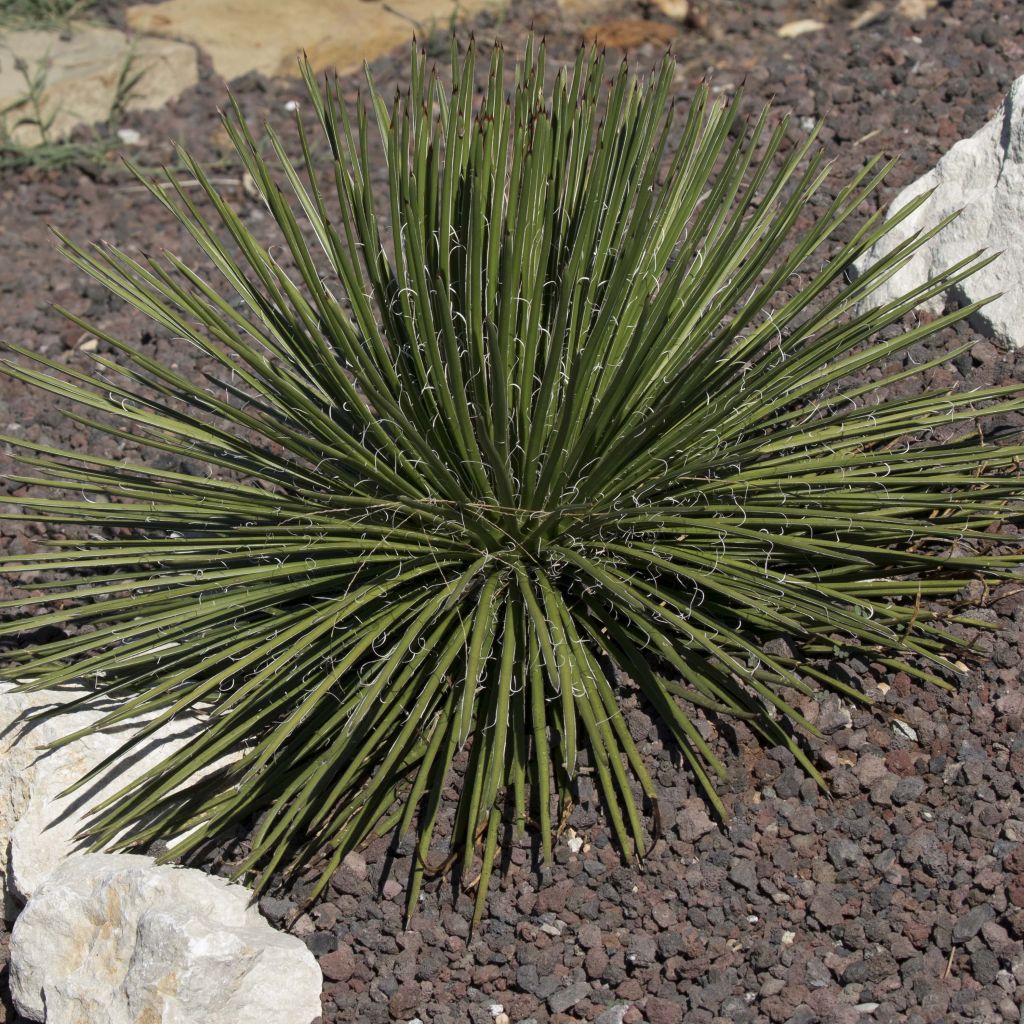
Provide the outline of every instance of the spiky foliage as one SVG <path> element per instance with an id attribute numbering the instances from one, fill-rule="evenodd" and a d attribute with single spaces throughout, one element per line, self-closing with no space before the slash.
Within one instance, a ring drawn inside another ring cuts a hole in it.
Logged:
<path id="1" fill-rule="evenodd" d="M 787 121 L 743 123 L 738 107 L 698 90 L 679 124 L 672 115 L 673 62 L 643 82 L 621 67 L 603 94 L 604 57 L 583 51 L 545 93 L 544 48 L 531 43 L 507 98 L 501 48 L 493 49 L 487 89 L 474 105 L 474 51 L 454 60 L 450 92 L 413 52 L 410 89 L 389 107 L 373 87 L 353 118 L 334 84 L 306 75 L 314 112 L 334 158 L 318 166 L 300 118 L 297 162 L 271 130 L 273 170 L 237 110 L 225 123 L 286 244 L 261 246 L 198 165 L 182 155 L 216 216 L 174 182 L 150 190 L 187 228 L 220 275 L 209 282 L 176 256 L 137 261 L 118 249 L 63 245 L 72 262 L 224 368 L 212 381 L 193 381 L 85 323 L 118 354 L 88 376 L 25 351 L 5 372 L 80 407 L 72 416 L 119 439 L 206 463 L 208 478 L 7 439 L 40 474 L 15 480 L 58 490 L 55 498 L 21 497 L 22 515 L 91 527 L 89 538 L 5 562 L 6 573 L 90 570 L 87 580 L 52 585 L 37 602 L 73 606 L 4 626 L 3 634 L 46 624 L 93 627 L 16 655 L 40 689 L 86 678 L 92 689 L 66 707 L 112 705 L 95 729 L 150 715 L 121 750 L 126 755 L 176 715 L 199 714 L 206 727 L 170 758 L 97 807 L 88 835 L 112 848 L 196 830 L 168 856 L 261 815 L 240 872 L 269 874 L 328 850 L 323 879 L 369 834 L 390 828 L 418 836 L 408 900 L 417 900 L 446 783 L 462 751 L 451 850 L 482 907 L 503 822 L 536 826 L 547 858 L 584 749 L 623 853 L 645 856 L 644 798 L 656 815 L 656 791 L 620 712 L 621 676 L 628 675 L 668 729 L 711 804 L 725 814 L 712 780 L 724 770 L 696 719 L 741 719 L 769 744 L 785 744 L 820 784 L 791 727 L 813 731 L 793 700 L 824 685 L 861 700 L 864 696 L 821 670 L 819 655 L 856 652 L 939 685 L 959 649 L 927 602 L 1007 572 L 1019 560 L 964 552 L 987 527 L 1020 509 L 1016 467 L 1024 449 L 929 433 L 1022 405 L 1014 388 L 932 392 L 874 403 L 871 386 L 842 382 L 973 311 L 974 306 L 883 341 L 872 338 L 985 262 L 976 254 L 899 300 L 863 313 L 853 307 L 908 259 L 922 238 L 907 241 L 851 283 L 843 272 L 886 231 L 876 213 L 824 262 L 820 249 L 871 193 L 887 169 L 874 160 L 826 203 L 812 228 L 796 229 L 828 170 L 812 141 L 787 150 Z M 367 122 L 377 119 L 387 184 L 376 181 Z M 788 637 L 793 657 L 766 653 L 767 639 Z M 242 753 L 231 767 L 202 775 L 230 750 Z"/>

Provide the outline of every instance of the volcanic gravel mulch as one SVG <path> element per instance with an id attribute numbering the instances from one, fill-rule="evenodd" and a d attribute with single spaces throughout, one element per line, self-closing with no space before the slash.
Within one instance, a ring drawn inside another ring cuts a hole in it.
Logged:
<path id="1" fill-rule="evenodd" d="M 733 817 L 725 829 L 713 822 L 686 771 L 632 696 L 624 697 L 630 730 L 654 770 L 666 831 L 641 870 L 621 864 L 587 777 L 552 866 L 537 873 L 529 840 L 514 845 L 482 925 L 470 936 L 471 898 L 443 879 L 429 886 L 408 931 L 401 926 L 408 858 L 391 859 L 387 839 L 348 859 L 311 913 L 299 913 L 300 892 L 275 891 L 260 903 L 270 919 L 300 935 L 319 958 L 324 975 L 323 1022 L 410 1021 L 486 1024 L 505 1014 L 510 1021 L 690 1024 L 1018 1021 L 1024 997 L 1024 694 L 1020 678 L 1024 593 L 1010 584 L 972 597 L 1001 632 L 981 638 L 992 660 L 975 668 L 957 694 L 924 688 L 880 665 L 853 660 L 841 668 L 879 701 L 876 710 L 849 707 L 829 695 L 801 707 L 826 737 L 810 744 L 826 771 L 833 797 L 824 799 L 784 749 L 764 750 L 738 727 L 720 745 L 734 772 L 723 794 Z M 725 95 L 744 82 L 751 111 L 772 97 L 779 112 L 792 111 L 794 143 L 823 115 L 828 121 L 820 137 L 839 188 L 875 152 L 902 156 L 880 200 L 926 171 L 953 142 L 981 128 L 1024 63 L 1024 11 L 1017 0 L 945 1 L 919 22 L 884 13 L 857 31 L 848 26 L 864 5 L 706 0 L 702 17 L 683 27 L 658 20 L 639 30 L 653 40 L 632 53 L 641 65 L 654 63 L 669 38 L 680 63 L 677 92 L 683 104 L 704 75 Z M 133 253 L 167 250 L 194 257 L 183 230 L 113 164 L 105 169 L 0 177 L 0 291 L 4 336 L 72 367 L 85 366 L 91 338 L 50 310 L 58 302 L 190 374 L 202 370 L 193 350 L 159 334 L 56 255 L 48 224 L 82 241 L 106 239 Z M 217 116 L 225 88 L 204 62 L 201 82 L 166 110 L 128 118 L 145 143 L 130 155 L 144 166 L 175 161 L 170 140 L 180 141 L 210 166 L 258 236 L 273 239 L 271 220 L 245 191 Z M 637 35 L 640 5 L 581 21 L 548 4 L 519 3 L 505 18 L 477 18 L 477 37 L 499 36 L 512 56 L 531 25 L 544 33 L 553 59 L 570 59 L 585 25 L 610 44 Z M 79 428 L 48 400 L 0 377 L 0 431 L 99 454 L 116 454 L 111 443 Z M 1007 382 L 1024 378 L 1024 358 L 979 337 L 969 353 L 927 375 L 931 386 Z M 285 102 L 302 97 L 299 84 L 251 75 L 231 85 L 247 114 L 286 123 Z M 34 550 L 43 529 L 4 523 L 0 554 Z M 400 53 L 373 65 L 384 95 L 403 82 L 407 57 Z M 827 28 L 789 41 L 776 37 L 778 26 L 799 17 L 821 17 Z M 908 355 L 915 358 L 976 337 L 962 324 Z M 7 454 L 0 450 L 0 473 L 12 470 Z"/>

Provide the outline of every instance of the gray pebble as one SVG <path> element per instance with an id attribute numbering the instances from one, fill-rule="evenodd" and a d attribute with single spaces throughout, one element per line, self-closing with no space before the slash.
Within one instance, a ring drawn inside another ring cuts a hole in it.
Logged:
<path id="1" fill-rule="evenodd" d="M 971 954 L 971 971 L 975 980 L 984 986 L 995 982 L 999 973 L 999 958 L 987 948 L 982 947 Z"/>
<path id="2" fill-rule="evenodd" d="M 925 780 L 914 776 L 899 779 L 892 793 L 892 803 L 898 806 L 902 806 L 918 799 L 924 792 L 926 788 Z"/>
<path id="3" fill-rule="evenodd" d="M 625 1015 L 629 1008 L 629 1004 L 625 1003 L 621 1003 L 612 1006 L 602 1012 L 595 1020 L 595 1024 L 621 1024 Z"/>
<path id="4" fill-rule="evenodd" d="M 590 995 L 592 990 L 589 982 L 578 982 L 566 988 L 558 991 L 550 995 L 547 1000 L 548 1006 L 552 1013 L 563 1013 Z"/>
<path id="5" fill-rule="evenodd" d="M 996 914 L 992 906 L 988 904 L 979 904 L 960 916 L 953 926 L 951 936 L 953 942 L 962 943 L 974 937 L 980 930 L 985 923 L 994 919 Z"/>
<path id="6" fill-rule="evenodd" d="M 738 860 L 729 871 L 729 879 L 737 886 L 750 892 L 756 892 L 758 884 L 756 870 L 752 862 L 748 860 Z"/>
<path id="7" fill-rule="evenodd" d="M 854 864 L 864 858 L 860 846 L 852 840 L 842 837 L 837 837 L 829 840 L 827 849 L 829 859 L 836 868 L 840 869 L 848 865 Z"/>

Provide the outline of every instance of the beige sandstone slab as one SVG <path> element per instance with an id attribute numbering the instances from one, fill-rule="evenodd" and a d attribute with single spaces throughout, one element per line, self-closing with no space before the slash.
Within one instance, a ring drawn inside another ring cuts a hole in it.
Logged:
<path id="1" fill-rule="evenodd" d="M 583 15 L 600 14 L 613 15 L 623 5 L 613 0 L 558 0 L 558 6 L 568 14 L 578 14 Z M 651 0 L 650 4 L 658 13 L 672 19 L 681 21 L 687 18 L 690 13 L 690 0 Z"/>
<path id="2" fill-rule="evenodd" d="M 127 59 L 132 55 L 132 71 L 143 73 L 126 98 L 125 110 L 161 108 L 198 80 L 197 53 L 191 45 L 161 38 L 130 38 L 124 33 L 108 27 L 74 24 L 69 34 L 48 30 L 0 31 L 0 110 L 24 98 L 29 90 L 16 62 L 20 62 L 32 77 L 44 66 L 46 70 L 42 101 L 43 118 L 55 116 L 49 132 L 50 142 L 66 137 L 76 125 L 106 122 L 115 98 L 118 80 Z M 32 146 L 41 141 L 39 128 L 26 124 L 13 129 L 15 122 L 29 112 L 25 106 L 6 115 L 15 142 Z"/>
<path id="3" fill-rule="evenodd" d="M 578 14 L 583 15 L 608 13 L 615 0 L 557 0 L 559 8 L 569 14 Z"/>
<path id="4" fill-rule="evenodd" d="M 216 71 L 228 80 L 256 70 L 270 77 L 295 75 L 297 55 L 305 49 L 317 71 L 333 67 L 343 73 L 358 69 L 362 64 L 408 42 L 415 32 L 420 39 L 433 31 L 447 32 L 453 15 L 464 16 L 487 8 L 500 9 L 506 0 L 360 0 L 217 0 L 169 0 L 156 4 L 140 4 L 127 8 L 127 23 L 136 31 L 187 40 L 200 46 L 210 56 Z"/>

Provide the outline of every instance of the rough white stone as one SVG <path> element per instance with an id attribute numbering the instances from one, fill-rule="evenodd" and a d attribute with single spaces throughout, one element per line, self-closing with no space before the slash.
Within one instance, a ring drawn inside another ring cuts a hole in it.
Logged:
<path id="1" fill-rule="evenodd" d="M 38 748 L 67 731 L 83 727 L 97 717 L 81 713 L 69 714 L 59 726 L 52 722 L 39 723 L 26 732 L 23 727 L 25 716 L 34 709 L 56 702 L 66 703 L 82 691 L 72 689 L 42 693 L 13 693 L 13 683 L 0 683 L 0 882 L 4 887 L 4 912 L 6 920 L 13 920 L 17 906 L 9 891 L 8 880 L 10 875 L 9 854 L 12 834 L 17 824 L 26 817 L 43 760 Z M 85 742 L 79 750 L 80 756 L 93 759 L 88 763 L 95 764 L 101 756 L 92 742 Z M 47 772 L 53 765 L 57 755 L 47 755 Z"/>
<path id="2" fill-rule="evenodd" d="M 86 789 L 61 798 L 58 794 L 115 751 L 142 721 L 134 719 L 112 732 L 87 736 L 54 751 L 40 751 L 40 746 L 93 724 L 100 716 L 99 711 L 74 711 L 24 729 L 24 716 L 32 710 L 56 702 L 66 703 L 85 692 L 77 688 L 29 693 L 12 693 L 13 683 L 0 683 L 0 882 L 3 886 L 5 920 L 14 919 L 18 901 L 23 902 L 60 862 L 83 847 L 73 838 L 88 817 L 88 806 L 113 793 L 164 759 L 203 727 L 195 718 L 167 724 L 126 759 L 115 764 Z M 218 761 L 210 770 L 222 767 L 229 759 Z"/>
<path id="3" fill-rule="evenodd" d="M 149 858 L 131 855 L 85 854 L 63 862 L 35 892 L 15 924 L 11 941 L 10 980 L 14 1005 L 28 1020 L 57 1024 L 80 1024 L 84 1021 L 111 1024 L 308 1024 L 321 1013 L 322 975 L 313 955 L 298 938 L 275 931 L 252 905 L 250 890 L 197 870 L 154 865 Z"/>
<path id="4" fill-rule="evenodd" d="M 1004 252 L 1000 258 L 962 283 L 951 298 L 968 303 L 1002 291 L 1002 296 L 979 310 L 970 321 L 976 329 L 1019 347 L 1024 345 L 1024 76 L 1015 81 L 996 116 L 972 137 L 957 142 L 929 172 L 903 190 L 892 203 L 893 213 L 927 190 L 936 189 L 932 196 L 858 261 L 857 269 L 861 271 L 916 231 L 934 226 L 944 217 L 962 208 L 961 215 L 917 252 L 911 261 L 865 301 L 874 307 L 889 302 L 980 249 Z M 931 313 L 941 311 L 945 302 L 941 296 L 924 305 Z"/>

